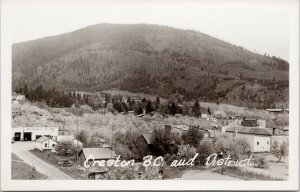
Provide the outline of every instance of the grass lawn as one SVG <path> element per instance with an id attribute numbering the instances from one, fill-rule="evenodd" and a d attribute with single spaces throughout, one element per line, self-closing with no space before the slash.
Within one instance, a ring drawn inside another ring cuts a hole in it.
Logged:
<path id="1" fill-rule="evenodd" d="M 33 169 L 33 167 L 29 165 L 22 161 L 19 157 L 12 153 L 11 158 L 11 179 L 14 180 L 46 180 L 47 178 L 48 177 L 44 175 Z"/>
<path id="2" fill-rule="evenodd" d="M 71 156 L 64 156 L 55 154 L 48 151 L 47 150 L 41 151 L 37 149 L 30 150 L 30 152 L 46 162 L 53 165 L 58 168 L 62 171 L 70 176 L 75 179 L 82 180 L 83 180 L 87 179 L 87 175 L 85 171 L 78 169 L 78 165 L 76 161 L 76 157 L 75 155 Z M 58 166 L 58 161 L 63 160 L 61 159 L 68 160 L 74 164 L 70 167 L 62 167 Z"/>
<path id="3" fill-rule="evenodd" d="M 214 170 L 213 172 L 224 174 L 234 177 L 235 177 L 246 180 L 264 180 L 275 181 L 279 181 L 283 180 L 282 178 L 271 176 L 273 175 L 267 175 L 262 173 L 254 172 L 255 171 L 242 170 L 238 168 L 232 167 L 223 167 L 223 173 L 221 169 L 221 167 L 219 168 Z"/>

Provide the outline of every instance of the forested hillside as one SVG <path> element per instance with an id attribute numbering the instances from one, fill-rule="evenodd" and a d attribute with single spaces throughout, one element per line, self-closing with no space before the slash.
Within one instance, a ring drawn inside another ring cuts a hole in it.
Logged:
<path id="1" fill-rule="evenodd" d="M 141 92 L 160 96 L 166 98 L 175 93 L 183 95 L 185 100 L 199 99 L 203 101 L 231 103 L 237 105 L 260 108 L 281 106 L 288 104 L 288 76 L 289 63 L 279 58 L 256 54 L 245 49 L 228 43 L 198 32 L 155 25 L 128 25 L 100 24 L 91 26 L 66 34 L 21 43 L 13 44 L 12 52 L 13 89 L 17 90 L 26 83 L 29 90 L 35 88 L 41 84 L 47 89 L 54 89 L 62 91 L 88 91 L 93 92 L 116 88 L 133 92 Z"/>

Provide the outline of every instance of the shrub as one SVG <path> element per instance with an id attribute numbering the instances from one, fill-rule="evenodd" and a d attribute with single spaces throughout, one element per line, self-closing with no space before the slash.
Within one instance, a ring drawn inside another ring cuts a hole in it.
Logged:
<path id="1" fill-rule="evenodd" d="M 197 151 L 199 154 L 199 155 L 196 161 L 197 164 L 204 165 L 208 156 L 209 156 L 215 152 L 214 145 L 214 143 L 210 140 L 206 138 L 202 139 L 204 140 L 201 140 L 199 145 L 197 149 Z"/>
<path id="2" fill-rule="evenodd" d="M 288 146 L 286 142 L 285 141 L 283 142 L 279 145 L 278 141 L 275 140 L 272 145 L 271 148 L 271 154 L 278 158 L 278 161 L 281 161 L 282 157 L 286 157 L 284 156 L 288 155 Z"/>
<path id="3" fill-rule="evenodd" d="M 64 155 L 64 156 L 68 155 L 72 155 L 76 153 L 76 148 L 73 147 L 72 142 L 62 142 L 58 143 L 55 147 L 55 149 L 59 155 Z"/>
<path id="4" fill-rule="evenodd" d="M 215 145 L 216 149 L 216 152 L 222 152 L 226 158 L 229 154 L 233 160 L 237 160 L 242 159 L 248 157 L 250 149 L 250 146 L 246 140 L 242 138 L 240 138 L 233 140 L 230 138 L 226 137 L 222 137 L 217 140 Z"/>
<path id="5" fill-rule="evenodd" d="M 266 162 L 265 157 L 261 156 L 258 156 L 254 158 L 254 167 L 265 169 L 268 169 L 269 166 L 268 165 Z"/>
<path id="6" fill-rule="evenodd" d="M 132 131 L 129 130 L 124 133 L 120 132 L 115 133 L 114 138 L 114 142 L 125 146 L 124 147 L 123 149 L 119 147 L 123 154 L 126 154 L 125 157 L 121 157 L 124 158 L 130 156 L 129 160 L 130 159 L 135 159 L 139 161 L 141 161 L 144 157 L 145 156 L 149 154 L 148 146 L 142 137 L 140 133 Z M 129 150 L 130 152 L 127 151 Z"/>
<path id="7" fill-rule="evenodd" d="M 168 153 L 171 154 L 175 154 L 178 152 L 178 148 L 177 145 L 179 144 L 180 138 L 177 136 L 173 134 L 165 134 L 164 130 L 162 129 L 155 129 L 152 134 L 152 138 L 151 138 L 153 146 L 153 151 L 155 154 L 153 155 L 159 156 L 163 156 Z"/>
<path id="8" fill-rule="evenodd" d="M 193 157 L 194 157 L 197 152 L 197 149 L 196 148 L 189 145 L 180 145 L 179 148 L 177 155 L 182 159 L 188 160 L 189 159 Z"/>
<path id="9" fill-rule="evenodd" d="M 188 144 L 194 147 L 198 147 L 199 142 L 200 142 L 203 137 L 203 133 L 199 131 L 199 128 L 197 127 L 190 127 L 187 132 L 182 135 L 182 139 L 186 145 L 187 144 Z"/>

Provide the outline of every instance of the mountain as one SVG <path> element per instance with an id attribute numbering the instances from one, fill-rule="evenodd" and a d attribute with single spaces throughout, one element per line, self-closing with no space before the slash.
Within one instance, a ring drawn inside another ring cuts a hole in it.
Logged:
<path id="1" fill-rule="evenodd" d="M 18 89 L 26 83 L 29 87 L 35 87 L 41 84 L 48 89 L 54 87 L 59 90 L 70 91 L 98 91 L 116 88 L 133 92 L 141 92 L 159 95 L 166 98 L 175 93 L 182 95 L 188 100 L 197 99 L 208 101 L 231 103 L 253 107 L 263 107 L 280 105 L 288 103 L 289 72 L 288 74 L 289 64 L 280 58 L 257 54 L 247 50 L 242 47 L 236 46 L 196 31 L 176 29 L 164 26 L 140 24 L 131 25 L 111 24 L 98 24 L 77 30 L 70 33 L 14 44 L 12 48 L 12 63 L 13 89 Z"/>

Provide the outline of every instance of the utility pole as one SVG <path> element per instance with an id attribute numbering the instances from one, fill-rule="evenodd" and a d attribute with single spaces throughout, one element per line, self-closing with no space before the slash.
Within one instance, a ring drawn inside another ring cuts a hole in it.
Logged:
<path id="1" fill-rule="evenodd" d="M 76 137 L 77 143 L 77 149 L 78 147 L 78 117 L 76 122 L 77 126 L 77 136 L 76 134 L 77 139 Z"/>

